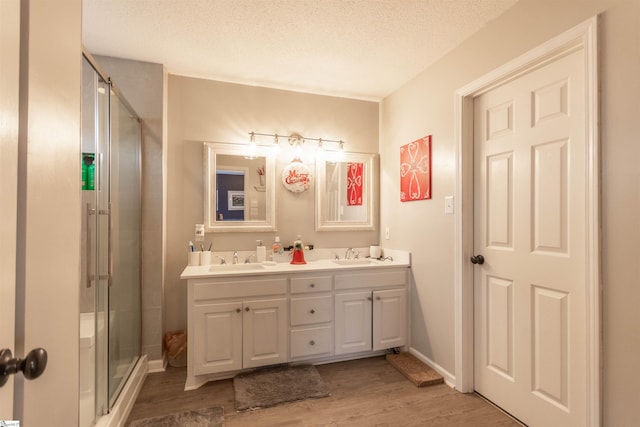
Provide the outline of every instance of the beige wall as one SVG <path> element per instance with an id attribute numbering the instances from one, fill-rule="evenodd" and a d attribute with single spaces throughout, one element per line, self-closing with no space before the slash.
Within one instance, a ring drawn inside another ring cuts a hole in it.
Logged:
<path id="1" fill-rule="evenodd" d="M 522 0 L 511 9 L 382 102 L 380 146 L 381 162 L 381 229 L 389 225 L 391 233 L 390 247 L 411 250 L 415 283 L 412 305 L 412 346 L 454 376 L 454 216 L 443 214 L 444 196 L 454 195 L 455 165 L 455 149 L 453 139 L 453 95 L 456 90 L 495 68 L 602 11 L 600 32 L 601 50 L 602 240 L 604 367 L 604 426 L 634 425 L 637 421 L 636 405 L 640 398 L 640 376 L 635 368 L 640 345 L 640 314 L 638 310 L 640 269 L 634 244 L 640 240 L 640 168 L 636 165 L 640 154 L 640 125 L 635 104 L 640 95 L 639 81 L 640 71 L 640 3 L 636 0 L 550 1 Z M 398 176 L 399 146 L 428 134 L 433 135 L 433 200 L 424 202 L 399 203 Z"/>
<path id="2" fill-rule="evenodd" d="M 202 141 L 238 143 L 246 143 L 250 131 L 273 134 L 286 135 L 296 132 L 306 137 L 345 140 L 345 151 L 376 153 L 378 148 L 378 103 L 233 84 L 169 75 L 168 105 L 167 194 L 165 285 L 166 330 L 186 329 L 186 284 L 178 278 L 186 264 L 187 241 L 194 240 L 194 224 L 203 222 L 204 213 L 203 200 Z M 378 242 L 378 231 L 342 232 L 315 232 L 314 227 L 314 189 L 301 193 L 289 193 L 280 183 L 276 187 L 277 209 L 276 218 L 278 229 L 277 233 L 207 233 L 206 242 L 213 241 L 213 251 L 255 250 L 256 239 L 262 239 L 268 247 L 276 235 L 280 236 L 284 245 L 291 244 L 297 234 L 301 234 L 304 241 L 320 247 L 367 246 Z M 276 166 L 278 172 L 291 161 L 290 151 L 283 149 Z M 313 164 L 307 156 L 304 161 L 314 170 Z M 286 145 L 286 138 L 280 141 Z"/>

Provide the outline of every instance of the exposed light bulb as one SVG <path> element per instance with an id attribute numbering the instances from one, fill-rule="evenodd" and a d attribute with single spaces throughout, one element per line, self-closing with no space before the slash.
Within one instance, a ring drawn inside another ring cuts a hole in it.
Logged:
<path id="1" fill-rule="evenodd" d="M 316 158 L 319 159 L 324 159 L 325 155 L 325 150 L 324 150 L 322 138 L 319 138 L 318 140 L 318 144 L 316 152 Z"/>
<path id="2" fill-rule="evenodd" d="M 341 139 L 339 142 L 338 158 L 340 161 L 344 160 L 345 156 L 344 147 L 344 143 Z"/>
<path id="3" fill-rule="evenodd" d="M 255 133 L 251 131 L 250 136 L 250 140 L 249 144 L 247 148 L 247 152 L 246 157 L 250 159 L 252 159 L 256 157 L 257 151 L 257 145 L 255 141 Z"/>

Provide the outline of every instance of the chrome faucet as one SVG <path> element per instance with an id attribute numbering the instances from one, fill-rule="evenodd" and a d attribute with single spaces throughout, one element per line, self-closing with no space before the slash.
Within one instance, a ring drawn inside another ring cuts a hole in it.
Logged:
<path id="1" fill-rule="evenodd" d="M 220 264 L 226 264 L 226 262 L 225 258 L 221 257 L 223 256 L 215 255 L 216 257 L 220 259 Z"/>
<path id="2" fill-rule="evenodd" d="M 251 254 L 244 260 L 245 264 L 247 264 L 251 263 L 251 258 L 255 258 L 254 259 L 257 257 L 253 254 Z"/>
<path id="3" fill-rule="evenodd" d="M 353 248 L 348 248 L 346 251 L 345 255 L 345 259 L 347 260 L 350 259 L 350 258 L 354 251 Z"/>
<path id="4" fill-rule="evenodd" d="M 234 251 L 233 254 L 233 264 L 238 264 L 238 251 Z"/>

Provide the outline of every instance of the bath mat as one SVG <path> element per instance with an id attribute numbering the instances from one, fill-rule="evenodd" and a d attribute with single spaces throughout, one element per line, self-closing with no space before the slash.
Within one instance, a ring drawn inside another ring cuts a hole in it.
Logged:
<path id="1" fill-rule="evenodd" d="M 444 383 L 444 378 L 430 367 L 420 361 L 411 354 L 407 352 L 402 352 L 398 354 L 386 354 L 386 360 L 399 371 L 417 387 L 422 387 Z"/>
<path id="2" fill-rule="evenodd" d="M 242 411 L 275 406 L 283 403 L 312 398 L 319 398 L 329 396 L 330 391 L 313 365 L 299 365 L 297 366 L 283 366 L 272 368 L 260 369 L 250 372 L 236 375 L 233 380 L 236 411 Z"/>
<path id="3" fill-rule="evenodd" d="M 223 407 L 214 407 L 212 408 L 183 412 L 184 413 L 173 414 L 148 418 L 132 421 L 128 427 L 225 427 Z"/>

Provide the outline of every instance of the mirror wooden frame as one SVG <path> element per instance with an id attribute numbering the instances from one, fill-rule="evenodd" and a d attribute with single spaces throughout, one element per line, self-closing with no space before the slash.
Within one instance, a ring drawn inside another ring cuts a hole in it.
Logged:
<path id="1" fill-rule="evenodd" d="M 377 155 L 369 153 L 351 153 L 345 152 L 342 157 L 336 152 L 325 152 L 323 156 L 316 157 L 316 200 L 315 227 L 316 231 L 342 231 L 375 230 L 377 218 L 376 195 L 378 185 L 377 178 Z M 329 162 L 339 162 L 343 163 L 352 162 L 364 163 L 363 179 L 364 177 L 363 196 L 363 203 L 366 203 L 366 218 L 361 221 L 340 221 L 342 220 L 331 221 L 324 218 L 324 214 L 323 207 L 326 202 L 324 195 L 326 192 L 326 164 Z"/>
<path id="2" fill-rule="evenodd" d="M 275 163 L 271 150 L 267 147 L 256 146 L 255 157 L 265 157 L 265 186 L 266 216 L 265 220 L 223 221 L 218 221 L 216 215 L 216 155 L 246 156 L 247 145 L 212 142 L 204 142 L 204 217 L 205 231 L 212 232 L 263 232 L 276 231 L 276 214 L 275 181 L 276 174 Z"/>

